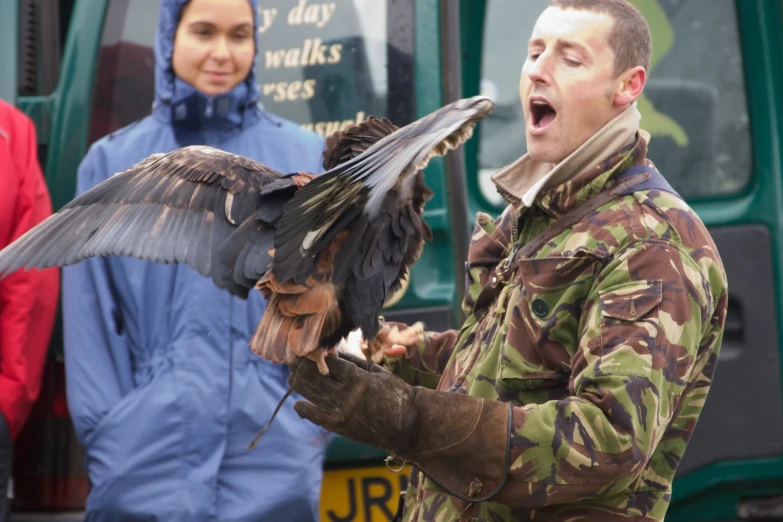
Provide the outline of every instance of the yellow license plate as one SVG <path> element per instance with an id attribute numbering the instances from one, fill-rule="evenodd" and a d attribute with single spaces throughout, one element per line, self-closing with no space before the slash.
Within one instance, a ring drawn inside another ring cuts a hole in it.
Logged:
<path id="1" fill-rule="evenodd" d="M 320 516 L 322 522 L 374 522 L 391 521 L 397 511 L 400 492 L 406 489 L 411 468 L 407 466 L 399 473 L 392 472 L 385 466 L 325 470 L 320 501 Z"/>

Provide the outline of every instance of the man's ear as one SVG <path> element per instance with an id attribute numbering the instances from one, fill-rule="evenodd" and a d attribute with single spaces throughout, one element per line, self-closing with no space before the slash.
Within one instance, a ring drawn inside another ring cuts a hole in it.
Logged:
<path id="1" fill-rule="evenodd" d="M 647 78 L 647 74 L 645 70 L 642 66 L 637 66 L 622 73 L 617 84 L 614 97 L 614 103 L 620 106 L 625 106 L 634 102 L 641 94 L 645 86 Z"/>

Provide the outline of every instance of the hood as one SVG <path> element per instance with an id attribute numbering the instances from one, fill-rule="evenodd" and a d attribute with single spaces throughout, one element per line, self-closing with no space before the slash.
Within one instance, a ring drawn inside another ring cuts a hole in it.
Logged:
<path id="1" fill-rule="evenodd" d="M 246 80 L 227 93 L 216 96 L 208 96 L 176 77 L 171 66 L 175 33 L 182 9 L 189 0 L 161 0 L 158 25 L 154 46 L 155 60 L 155 112 L 161 112 L 174 121 L 186 121 L 192 124 L 195 118 L 205 120 L 214 118 L 227 119 L 236 124 L 241 123 L 244 111 L 248 108 L 257 105 L 260 99 L 260 91 L 256 81 L 256 65 L 255 60 Z M 259 0 L 248 0 L 254 12 L 254 27 L 258 28 L 258 8 Z M 258 51 L 257 31 L 255 31 L 256 39 L 256 56 Z"/>

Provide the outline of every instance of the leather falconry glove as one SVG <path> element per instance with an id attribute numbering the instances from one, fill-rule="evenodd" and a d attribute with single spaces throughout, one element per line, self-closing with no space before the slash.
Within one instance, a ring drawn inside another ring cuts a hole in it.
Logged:
<path id="1" fill-rule="evenodd" d="M 293 406 L 299 416 L 349 439 L 381 449 L 414 465 L 449 494 L 470 502 L 484 501 L 495 495 L 504 486 L 510 463 L 510 406 L 499 401 L 483 399 L 411 386 L 378 365 L 341 352 L 338 357 L 330 355 L 325 358 L 330 375 L 322 375 L 312 360 L 300 359 L 291 365 L 292 375 L 288 378 L 292 389 L 310 402 L 299 401 Z"/>

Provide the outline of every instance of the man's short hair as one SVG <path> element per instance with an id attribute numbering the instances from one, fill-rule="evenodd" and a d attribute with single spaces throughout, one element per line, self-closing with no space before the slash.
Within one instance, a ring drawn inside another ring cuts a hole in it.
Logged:
<path id="1" fill-rule="evenodd" d="M 626 0 L 551 0 L 550 6 L 561 9 L 573 9 L 605 14 L 609 15 L 615 22 L 609 38 L 609 43 L 615 54 L 615 74 L 619 74 L 633 67 L 641 66 L 649 73 L 650 62 L 652 51 L 652 39 L 648 23 L 638 10 Z"/>

